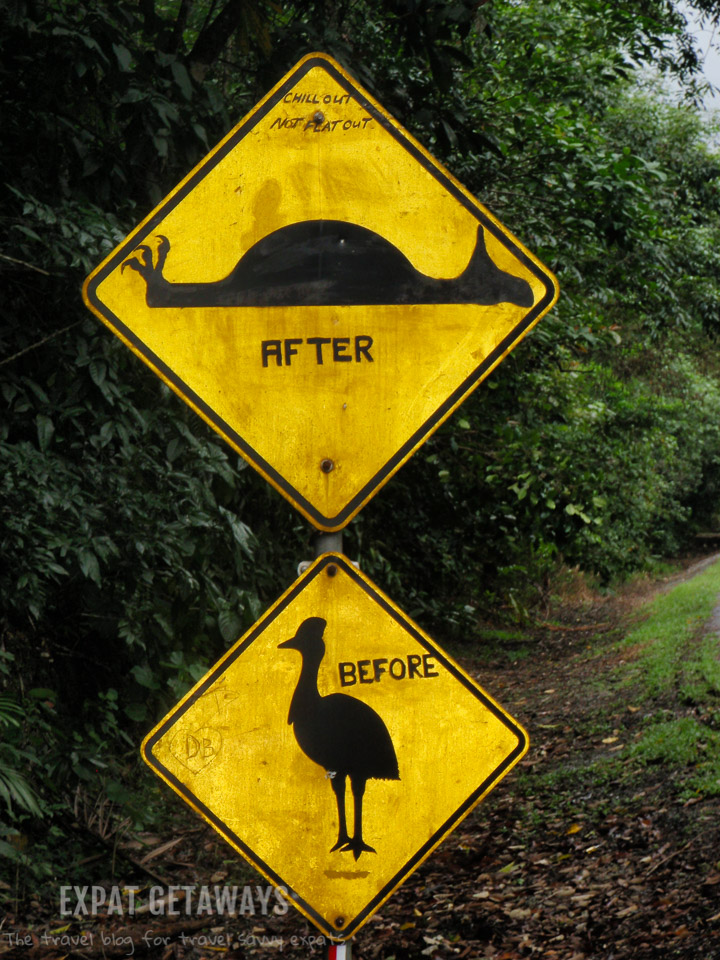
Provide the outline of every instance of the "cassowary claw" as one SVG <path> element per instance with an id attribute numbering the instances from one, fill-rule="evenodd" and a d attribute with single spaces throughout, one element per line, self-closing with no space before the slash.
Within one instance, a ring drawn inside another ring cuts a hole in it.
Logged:
<path id="1" fill-rule="evenodd" d="M 147 281 L 152 274 L 162 271 L 170 248 L 170 243 L 167 237 L 163 235 L 157 235 L 159 241 L 156 251 L 146 244 L 139 245 L 133 252 L 130 258 L 123 262 L 121 269 L 121 273 L 128 267 L 141 274 Z M 156 258 L 153 263 L 154 253 Z"/>

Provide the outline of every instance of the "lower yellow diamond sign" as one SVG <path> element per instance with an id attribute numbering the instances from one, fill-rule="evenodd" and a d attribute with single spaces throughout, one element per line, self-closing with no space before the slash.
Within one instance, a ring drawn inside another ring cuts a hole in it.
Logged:
<path id="1" fill-rule="evenodd" d="M 316 561 L 144 740 L 143 756 L 152 768 L 273 884 L 287 889 L 287 898 L 326 935 L 339 941 L 350 937 L 528 750 L 527 733 L 344 556 L 326 554 Z"/>

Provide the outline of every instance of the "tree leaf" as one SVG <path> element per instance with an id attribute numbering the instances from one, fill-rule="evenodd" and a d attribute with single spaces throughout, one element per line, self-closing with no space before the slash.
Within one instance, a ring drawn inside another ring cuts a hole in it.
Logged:
<path id="1" fill-rule="evenodd" d="M 78 559 L 83 575 L 100 586 L 101 583 L 101 574 L 98 559 L 95 553 L 86 548 L 79 550 Z"/>
<path id="2" fill-rule="evenodd" d="M 49 448 L 55 429 L 52 419 L 48 416 L 44 414 L 38 414 L 36 417 L 36 423 L 39 448 L 43 453 Z"/>

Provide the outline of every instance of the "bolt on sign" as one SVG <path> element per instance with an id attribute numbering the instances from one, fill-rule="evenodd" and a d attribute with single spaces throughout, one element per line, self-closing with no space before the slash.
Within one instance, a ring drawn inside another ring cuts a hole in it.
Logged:
<path id="1" fill-rule="evenodd" d="M 552 306 L 558 296 L 555 278 L 333 59 L 314 53 L 302 59 L 228 135 L 90 275 L 83 290 L 87 306 L 318 529 L 340 530 Z"/>
<path id="2" fill-rule="evenodd" d="M 286 889 L 286 898 L 331 939 L 344 940 L 354 934 L 404 880 L 523 756 L 529 744 L 525 732 L 467 674 L 342 555 L 323 554 L 156 727 L 144 741 L 142 751 L 147 764 L 273 884 Z"/>

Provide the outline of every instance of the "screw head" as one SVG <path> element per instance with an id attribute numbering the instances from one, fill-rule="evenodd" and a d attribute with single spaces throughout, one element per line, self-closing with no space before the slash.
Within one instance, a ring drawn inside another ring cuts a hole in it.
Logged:
<path id="1" fill-rule="evenodd" d="M 327 568 L 327 575 L 332 577 L 336 576 L 338 572 L 338 567 L 334 564 L 330 564 Z"/>
<path id="2" fill-rule="evenodd" d="M 318 111 L 314 114 L 313 119 L 316 124 L 322 123 L 324 119 L 325 119 L 324 114 L 320 111 Z"/>
<path id="3" fill-rule="evenodd" d="M 335 464 L 331 459 L 325 457 L 320 464 L 320 468 L 323 472 L 327 474 L 331 472 L 334 468 Z"/>
<path id="4" fill-rule="evenodd" d="M 345 925 L 345 918 L 343 917 L 339 917 L 334 920 L 334 925 L 339 928 Z"/>

